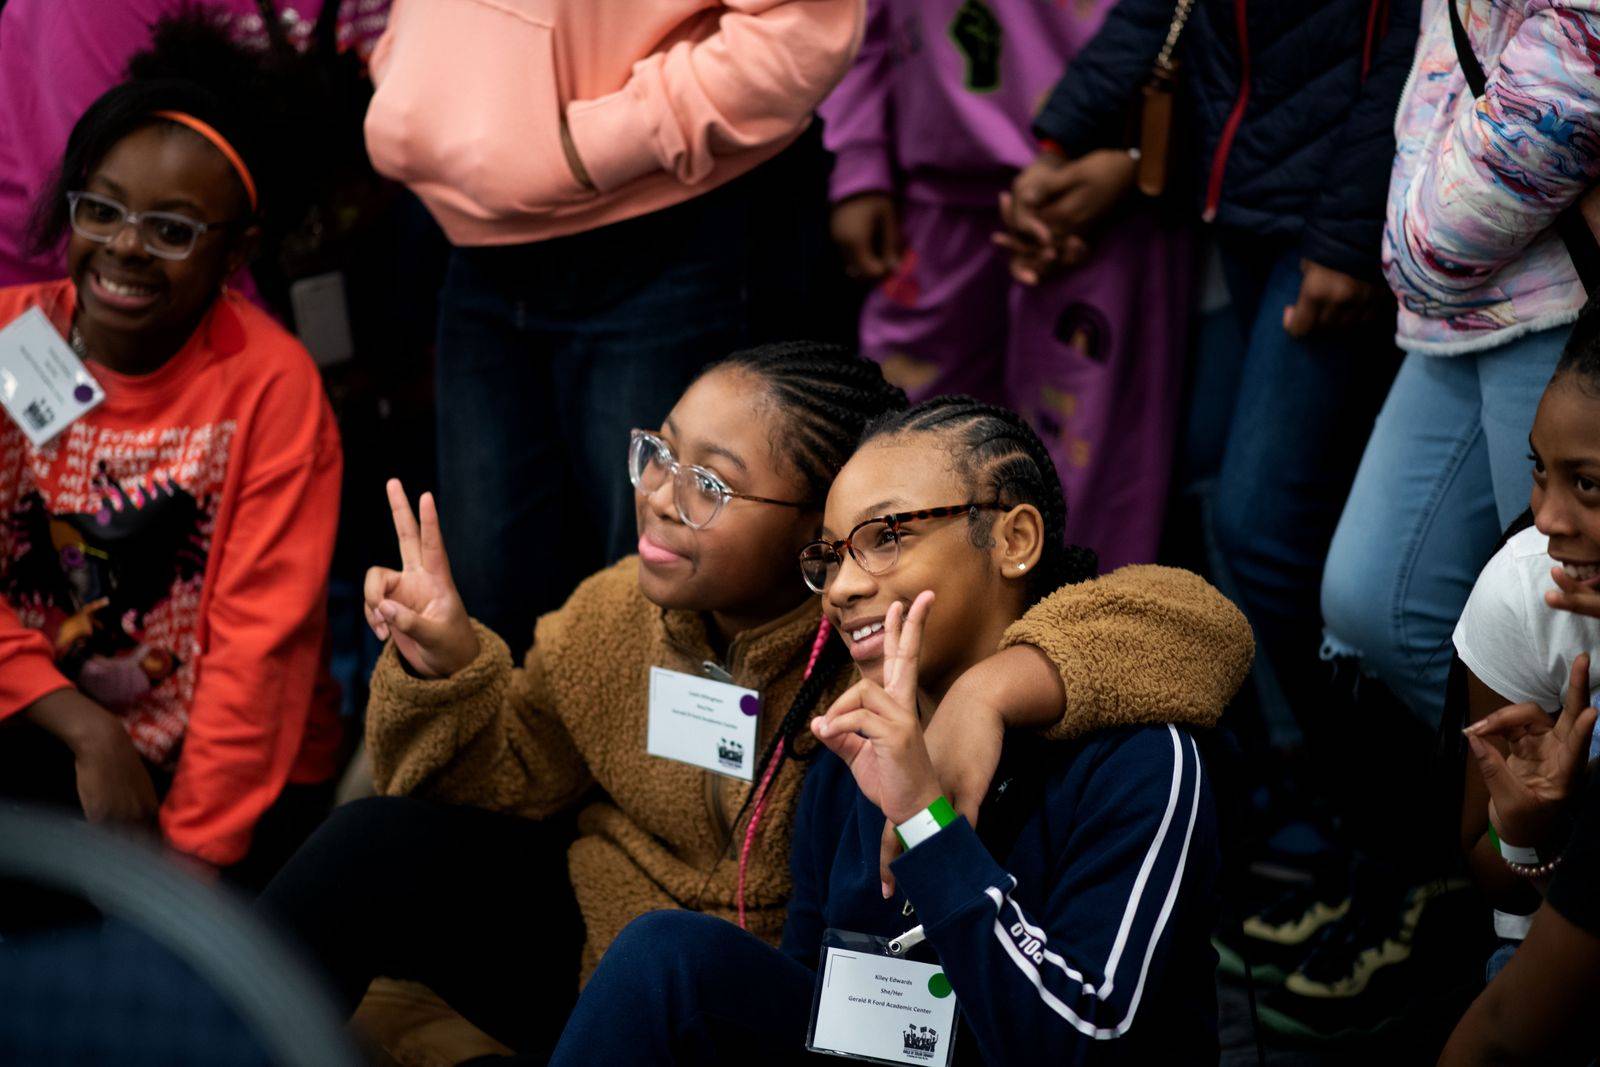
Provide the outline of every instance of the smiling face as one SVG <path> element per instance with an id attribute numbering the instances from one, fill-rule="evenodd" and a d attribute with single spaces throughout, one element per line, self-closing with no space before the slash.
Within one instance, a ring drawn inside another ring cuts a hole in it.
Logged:
<path id="1" fill-rule="evenodd" d="M 976 521 L 993 526 L 985 548 L 974 546 L 969 515 L 906 522 L 899 530 L 898 560 L 879 574 L 870 574 L 846 554 L 824 592 L 824 611 L 849 649 L 863 677 L 882 685 L 884 640 L 881 624 L 896 601 L 907 608 L 921 591 L 933 590 L 937 597 L 925 625 L 919 671 L 920 687 L 937 696 L 965 669 L 995 651 L 1004 628 L 1022 614 L 1026 601 L 1024 574 L 1038 560 L 1041 526 L 1036 508 L 1026 505 L 1002 513 L 989 512 Z M 824 515 L 823 538 L 842 539 L 860 522 L 876 516 L 973 502 L 975 488 L 953 467 L 945 440 L 931 433 L 911 433 L 871 440 L 850 459 L 832 485 Z"/>
<path id="2" fill-rule="evenodd" d="M 639 534 L 639 587 L 649 600 L 664 607 L 713 613 L 725 635 L 781 615 L 798 605 L 808 594 L 794 561 L 801 546 L 816 534 L 818 511 L 731 498 L 708 527 L 696 530 L 682 523 L 675 504 L 673 479 L 668 478 L 652 494 L 634 493 Z M 804 500 L 807 494 L 804 481 L 772 446 L 784 434 L 783 414 L 758 376 L 734 367 L 708 372 L 687 390 L 658 431 L 680 464 L 700 466 L 713 471 L 732 491 L 779 500 Z"/>
<path id="3" fill-rule="evenodd" d="M 1590 393 L 1572 372 L 1558 374 L 1546 389 L 1539 406 L 1530 439 L 1534 465 L 1531 505 L 1538 530 L 1549 537 L 1549 554 L 1564 566 L 1568 574 L 1588 583 L 1600 585 L 1600 432 L 1600 399 Z"/>
<path id="4" fill-rule="evenodd" d="M 163 361 L 177 352 L 216 297 L 225 279 L 244 262 L 247 243 L 238 230 L 224 224 L 242 219 L 248 209 L 242 185 L 221 153 L 196 133 L 164 122 L 142 127 L 118 141 L 89 173 L 84 190 L 117 201 L 132 213 L 155 211 L 184 215 L 209 225 L 187 258 L 172 261 L 149 254 L 135 226 L 125 226 L 107 243 L 98 243 L 72 232 L 67 251 L 69 274 L 78 291 L 80 326 L 96 354 L 108 350 L 147 357 L 136 362 Z"/>

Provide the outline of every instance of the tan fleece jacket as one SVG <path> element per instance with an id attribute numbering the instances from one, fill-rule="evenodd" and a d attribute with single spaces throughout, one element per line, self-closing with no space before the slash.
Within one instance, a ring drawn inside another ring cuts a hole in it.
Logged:
<path id="1" fill-rule="evenodd" d="M 474 663 L 446 680 L 421 680 L 405 672 L 391 643 L 373 676 L 366 735 L 378 790 L 542 818 L 572 808 L 597 785 L 602 791 L 579 814 L 579 836 L 569 852 L 569 873 L 586 926 L 585 980 L 615 935 L 635 916 L 657 908 L 688 907 L 732 919 L 737 883 L 737 846 L 728 847 L 730 827 L 751 785 L 646 753 L 648 670 L 655 665 L 698 674 L 705 660 L 717 661 L 699 614 L 662 610 L 643 598 L 636 581 L 637 558 L 630 557 L 586 580 L 562 608 L 541 618 L 522 669 L 513 668 L 505 643 L 480 625 L 481 653 Z M 1167 721 L 1212 726 L 1248 670 L 1254 644 L 1242 614 L 1213 588 L 1193 574 L 1167 568 L 1135 567 L 1054 593 L 1007 631 L 1006 643 L 1035 643 L 1062 669 L 1068 713 L 1049 735 L 1069 738 L 1100 726 Z M 764 746 L 798 690 L 819 617 L 819 604 L 811 600 L 786 616 L 736 637 L 723 664 L 737 683 L 763 692 L 760 744 Z M 790 828 L 804 768 L 790 760 L 774 780 L 770 812 L 751 854 L 746 893 L 748 927 L 771 942 L 779 940 L 788 892 Z M 820 708 L 855 680 L 852 670 L 835 681 Z"/>

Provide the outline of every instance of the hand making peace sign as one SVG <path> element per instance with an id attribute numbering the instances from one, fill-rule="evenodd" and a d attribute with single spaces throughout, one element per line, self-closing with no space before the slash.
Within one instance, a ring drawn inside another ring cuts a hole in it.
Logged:
<path id="1" fill-rule="evenodd" d="M 432 493 L 424 493 L 419 501 L 420 529 L 399 479 L 390 479 L 386 485 L 402 561 L 402 570 L 370 567 L 363 586 L 367 623 L 381 640 L 393 639 L 398 651 L 415 672 L 427 678 L 443 678 L 470 665 L 479 653 L 479 643 L 461 599 L 453 583 Z"/>
<path id="2" fill-rule="evenodd" d="M 813 734 L 848 765 L 862 793 L 881 809 L 890 823 L 902 823 L 934 802 L 942 793 L 925 743 L 918 712 L 918 660 L 924 623 L 935 596 L 930 590 L 917 595 L 908 613 L 900 603 L 891 604 L 884 622 L 884 685 L 863 679 L 844 693 L 823 715 L 811 720 Z"/>

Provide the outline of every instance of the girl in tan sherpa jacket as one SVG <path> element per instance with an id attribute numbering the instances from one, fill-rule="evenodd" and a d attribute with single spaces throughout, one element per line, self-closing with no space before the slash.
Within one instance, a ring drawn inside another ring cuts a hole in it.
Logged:
<path id="1" fill-rule="evenodd" d="M 551 1067 L 598 1063 L 650 1067 L 809 1063 L 805 1048 L 902 1063 L 902 1046 L 936 1064 L 950 1062 L 956 998 L 955 1064 L 1197 1063 L 1216 1059 L 1215 953 L 1211 946 L 1220 853 L 1212 801 L 1194 728 L 1214 722 L 1215 706 L 1175 706 L 1141 690 L 1143 672 L 1094 625 L 1081 628 L 1062 610 L 1076 599 L 1104 624 L 1120 618 L 1130 632 L 1149 636 L 1147 613 L 1126 588 L 1187 589 L 1194 605 L 1205 599 L 1203 582 L 1158 568 L 1135 568 L 1076 586 L 1093 571 L 1063 541 L 1067 507 L 1047 449 L 1020 415 L 963 397 L 943 397 L 873 425 L 829 492 L 822 535 L 803 550 L 800 565 L 832 627 L 843 636 L 862 680 L 809 725 L 828 750 L 807 773 L 792 834 L 792 894 L 780 951 L 726 922 L 676 909 L 642 916 L 620 932 L 589 982 L 550 1061 Z M 1045 691 L 1059 684 L 1047 658 L 1016 644 L 1036 639 L 1046 651 L 1100 647 L 1061 676 L 1071 698 L 1082 698 L 1086 679 L 1102 697 L 1073 705 L 1056 729 L 1072 741 L 1046 745 L 1013 731 L 1005 739 L 1002 777 L 974 827 L 954 812 L 925 737 L 947 717 L 967 714 L 955 689 L 997 649 Z M 1218 667 L 1222 699 L 1241 683 L 1251 657 L 1243 621 L 1215 632 L 1210 646 L 1150 647 L 1147 659 L 1179 668 L 1203 658 Z M 887 823 L 908 849 L 893 864 L 896 886 L 881 878 L 879 838 Z"/>
<path id="2" fill-rule="evenodd" d="M 424 495 L 420 530 L 398 486 L 390 485 L 406 567 L 369 578 L 369 620 L 389 643 L 374 677 L 367 738 L 379 790 L 541 820 L 578 809 L 578 837 L 567 858 L 584 934 L 582 970 L 586 976 L 622 925 L 649 909 L 681 906 L 732 919 L 737 912 L 738 850 L 750 785 L 646 754 L 647 674 L 652 665 L 696 673 L 709 664 L 763 695 L 759 741 L 767 747 L 785 717 L 792 731 L 853 681 L 841 642 L 830 642 L 802 696 L 802 679 L 821 615 L 794 568 L 795 554 L 819 525 L 818 501 L 871 413 L 857 400 L 853 427 L 839 411 L 838 395 L 873 394 L 882 409 L 893 403 L 870 363 L 790 347 L 737 356 L 706 373 L 674 407 L 657 439 L 683 463 L 699 463 L 752 500 L 731 497 L 708 520 L 695 498 L 702 473 L 654 479 L 650 466 L 670 474 L 671 456 L 646 454 L 639 467 L 640 554 L 586 580 L 563 608 L 542 618 L 521 670 L 500 638 L 468 620 L 451 586 L 431 499 Z M 1066 685 L 1018 691 L 1006 670 L 991 671 L 949 729 L 945 750 L 953 756 L 973 752 L 969 734 L 998 737 L 1007 711 L 1048 706 L 1050 722 L 1061 718 L 1063 698 L 1074 714 L 1116 719 L 1151 713 L 1214 719 L 1228 695 L 1234 665 L 1211 650 L 1248 648 L 1249 634 L 1237 612 L 1204 582 L 1184 573 L 1144 567 L 1060 593 L 1029 616 Z M 785 764 L 778 773 L 749 860 L 744 896 L 750 930 L 775 942 L 788 893 L 787 840 L 803 769 Z M 362 853 L 357 812 L 343 809 L 326 832 L 355 842 L 336 871 L 322 872 L 327 885 L 375 879 L 372 868 L 394 860 Z M 565 1006 L 547 989 L 532 997 L 522 975 L 503 990 L 559 1024 Z M 340 938 L 355 938 L 370 915 L 357 908 L 319 923 Z M 352 999 L 372 974 L 337 974 Z M 320 956 L 348 965 L 348 954 L 313 943 Z M 538 1034 L 508 1034 L 521 1049 L 540 1043 Z M 379 878 L 385 897 L 409 889 Z M 455 1003 L 470 1018 L 484 1017 L 473 1004 Z M 559 973 L 558 961 L 541 961 L 538 971 Z M 406 870 L 427 863 L 412 853 Z"/>

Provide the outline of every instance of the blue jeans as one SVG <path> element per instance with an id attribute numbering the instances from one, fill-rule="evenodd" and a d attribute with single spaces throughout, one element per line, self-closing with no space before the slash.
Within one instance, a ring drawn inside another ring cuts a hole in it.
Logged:
<path id="1" fill-rule="evenodd" d="M 612 943 L 579 999 L 550 1063 L 550 1067 L 598 1064 L 660 1065 L 672 1064 L 725 1065 L 813 1063 L 840 1063 L 838 1059 L 804 1051 L 816 972 L 726 921 L 692 912 L 660 910 L 634 919 Z"/>
<path id="2" fill-rule="evenodd" d="M 826 228 L 824 180 L 816 137 L 808 135 L 767 164 L 723 187 L 652 215 L 530 245 L 454 249 L 441 297 L 436 396 L 440 506 L 455 580 L 469 610 L 519 650 L 526 648 L 536 616 L 560 605 L 579 580 L 599 567 L 633 551 L 638 537 L 624 457 L 631 428 L 656 428 L 701 367 L 746 344 L 815 334 L 817 320 L 810 303 Z"/>
<path id="3" fill-rule="evenodd" d="M 1255 677 L 1267 718 L 1305 717 L 1326 674 L 1317 657 L 1321 636 L 1317 597 L 1325 555 L 1348 487 L 1397 360 L 1388 337 L 1392 323 L 1295 340 L 1282 329 L 1283 308 L 1296 302 L 1301 280 L 1299 251 L 1238 235 L 1221 234 L 1218 240 L 1233 313 L 1217 311 L 1202 328 L 1180 475 L 1186 490 L 1200 497 L 1203 532 L 1213 580 L 1245 612 L 1258 641 Z"/>
<path id="4" fill-rule="evenodd" d="M 1381 679 L 1430 730 L 1442 720 L 1453 631 L 1479 572 L 1492 554 L 1504 528 L 1528 506 L 1531 478 L 1527 439 L 1540 398 L 1553 372 L 1569 327 L 1539 332 L 1488 351 L 1448 357 L 1408 354 L 1379 417 L 1333 541 L 1322 588 L 1322 609 L 1326 627 L 1326 656 L 1360 656 L 1363 671 Z"/>

